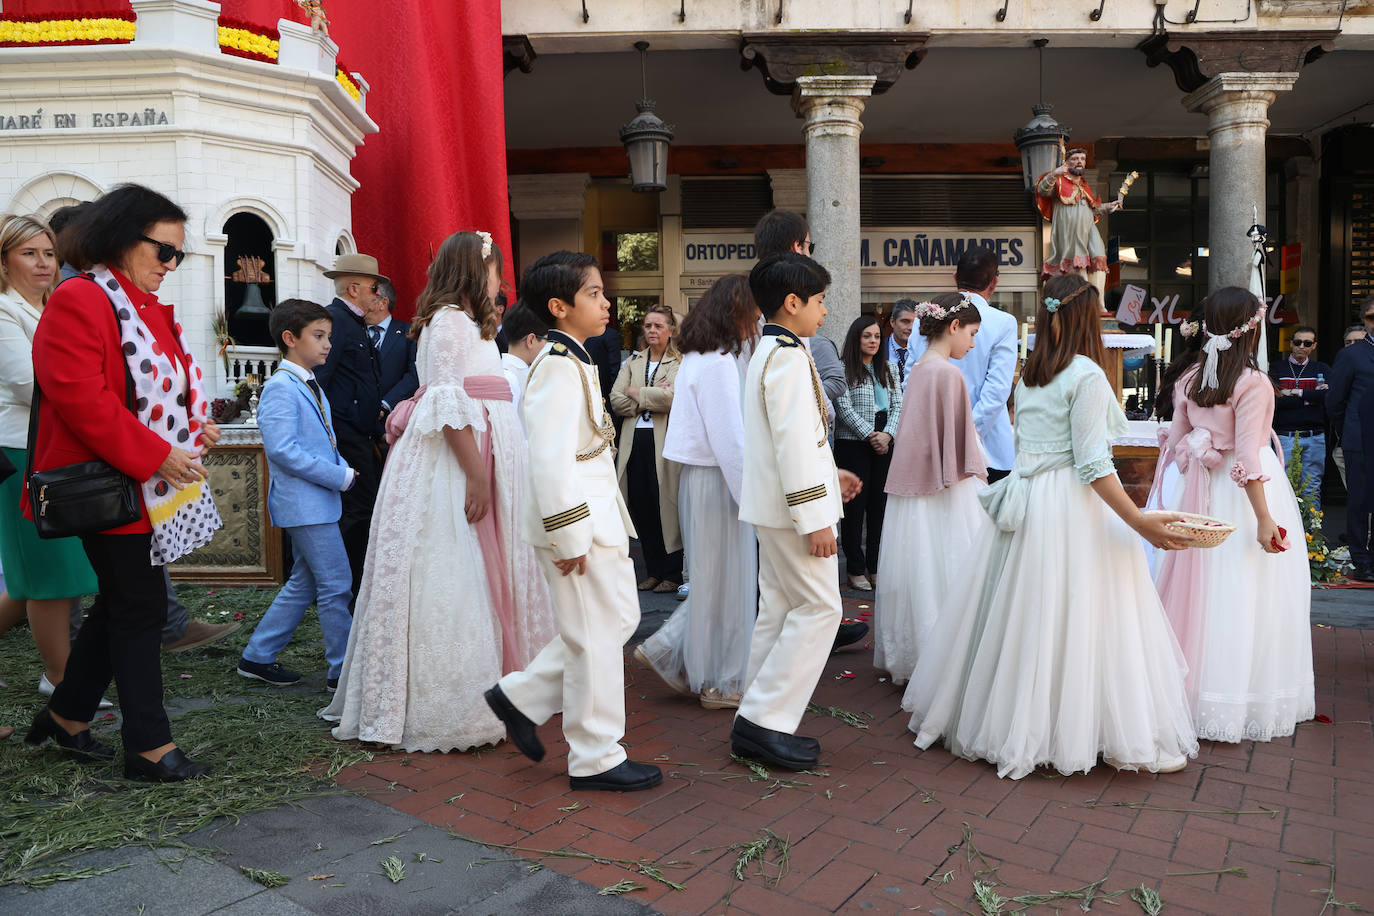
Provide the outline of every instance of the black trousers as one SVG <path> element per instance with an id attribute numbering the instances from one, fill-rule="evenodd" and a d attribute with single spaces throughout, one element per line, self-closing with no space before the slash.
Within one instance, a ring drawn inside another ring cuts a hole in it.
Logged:
<path id="1" fill-rule="evenodd" d="M 58 685 L 49 705 L 52 711 L 64 718 L 80 722 L 91 722 L 112 678 L 117 686 L 123 720 L 122 735 L 125 752 L 130 754 L 160 747 L 172 741 L 168 718 L 164 709 L 161 658 L 161 632 L 167 616 L 167 598 L 163 568 L 151 564 L 149 557 L 151 533 L 119 535 L 98 534 L 82 537 L 83 547 L 97 576 L 99 593 L 73 644 L 62 682 Z"/>
<path id="2" fill-rule="evenodd" d="M 633 442 L 626 469 L 627 473 L 628 508 L 637 531 L 644 557 L 648 577 L 681 583 L 682 577 L 683 555 L 681 550 L 668 553 L 664 542 L 659 498 L 660 492 L 657 470 L 653 428 L 643 428 L 634 430 Z M 627 418 L 625 422 L 632 423 L 635 418 Z"/>
<path id="3" fill-rule="evenodd" d="M 886 505 L 886 494 L 884 490 L 891 462 L 891 451 L 884 455 L 878 455 L 867 441 L 842 439 L 836 438 L 834 447 L 835 459 L 838 466 L 854 473 L 862 482 L 862 489 L 858 495 L 844 505 L 844 514 L 840 524 L 841 546 L 845 556 L 847 573 L 852 576 L 861 576 L 876 572 Z M 864 544 L 865 531 L 867 535 L 867 550 Z"/>
<path id="4" fill-rule="evenodd" d="M 1363 452 L 1344 449 L 1344 457 L 1346 468 L 1346 485 L 1349 496 L 1346 519 L 1346 535 L 1352 562 L 1357 565 L 1369 565 L 1371 561 L 1371 504 L 1374 500 L 1368 489 L 1370 484 L 1368 456 Z"/>
<path id="5" fill-rule="evenodd" d="M 351 609 L 357 598 L 367 551 L 370 526 L 381 473 L 381 467 L 376 446 L 372 440 L 340 437 L 337 442 L 340 455 L 358 473 L 353 486 L 341 494 L 342 505 L 339 526 L 351 569 Z"/>

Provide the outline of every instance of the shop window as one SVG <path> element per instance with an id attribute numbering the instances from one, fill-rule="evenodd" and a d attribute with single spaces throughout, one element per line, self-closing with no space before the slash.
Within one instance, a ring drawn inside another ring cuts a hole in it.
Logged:
<path id="1" fill-rule="evenodd" d="M 622 349 L 632 351 L 643 348 L 643 342 L 640 338 L 644 316 L 648 310 L 660 302 L 660 296 L 616 296 L 614 300 L 614 316 L 618 322 L 621 338 Z"/>
<path id="2" fill-rule="evenodd" d="M 1209 229 L 1208 225 L 1209 183 L 1205 170 L 1186 163 L 1170 168 L 1142 169 L 1123 210 L 1109 216 L 1109 261 L 1114 251 L 1120 266 L 1106 298 L 1111 309 L 1128 283 L 1146 289 L 1146 318 L 1157 305 L 1173 306 L 1175 319 L 1181 319 L 1199 307 L 1208 290 Z M 1282 172 L 1271 168 L 1267 182 L 1268 209 L 1260 218 L 1267 227 L 1271 262 L 1266 277 L 1269 296 L 1277 295 L 1279 280 L 1277 252 L 1283 241 L 1283 203 L 1285 195 Z M 1110 176 L 1108 187 L 1118 189 L 1130 167 L 1125 165 Z"/>
<path id="3" fill-rule="evenodd" d="M 655 231 L 620 231 L 610 230 L 602 233 L 600 261 L 606 270 L 621 272 L 653 272 L 660 270 L 659 249 L 659 233 Z"/>
<path id="4" fill-rule="evenodd" d="M 267 325 L 269 311 L 276 301 L 275 292 L 276 271 L 273 248 L 274 235 L 264 220 L 252 213 L 242 212 L 233 215 L 224 223 L 223 231 L 227 238 L 225 257 L 224 302 L 231 336 L 241 345 L 271 346 L 271 338 Z"/>

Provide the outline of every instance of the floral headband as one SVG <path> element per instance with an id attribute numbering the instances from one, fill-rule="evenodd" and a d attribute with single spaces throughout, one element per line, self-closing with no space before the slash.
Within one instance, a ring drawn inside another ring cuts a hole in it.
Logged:
<path id="1" fill-rule="evenodd" d="M 1043 301 L 1049 314 L 1055 314 L 1059 309 L 1091 287 L 1084 286 L 1071 293 L 1061 300 L 1051 297 L 1044 297 Z"/>
<path id="2" fill-rule="evenodd" d="M 1220 353 L 1231 348 L 1233 340 L 1237 340 L 1256 328 L 1264 318 L 1267 310 L 1265 305 L 1262 301 L 1259 307 L 1251 318 L 1241 325 L 1223 334 L 1215 334 L 1207 328 L 1205 322 L 1201 324 L 1201 329 L 1208 339 L 1203 346 L 1203 350 L 1206 355 L 1200 389 L 1219 387 L 1218 365 Z"/>
<path id="3" fill-rule="evenodd" d="M 475 230 L 475 234 L 479 236 L 482 241 L 482 246 L 481 253 L 484 261 L 491 257 L 493 245 L 493 238 L 490 233 L 480 230 Z"/>
<path id="4" fill-rule="evenodd" d="M 942 321 L 964 309 L 973 307 L 972 299 L 967 292 L 959 291 L 963 301 L 959 305 L 946 308 L 930 301 L 924 301 L 917 304 L 913 311 L 918 319 L 930 318 L 936 321 Z"/>

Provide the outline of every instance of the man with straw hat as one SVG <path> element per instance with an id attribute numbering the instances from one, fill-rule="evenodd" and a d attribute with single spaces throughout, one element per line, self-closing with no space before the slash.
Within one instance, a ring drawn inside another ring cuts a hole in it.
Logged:
<path id="1" fill-rule="evenodd" d="M 324 276 L 334 281 L 335 297 L 327 308 L 332 318 L 331 347 L 326 362 L 315 369 L 315 377 L 329 400 L 339 454 L 358 473 L 353 485 L 342 493 L 342 513 L 339 524 L 351 568 L 353 604 L 356 600 L 366 553 L 372 512 L 381 473 L 380 449 L 385 411 L 382 405 L 381 374 L 378 352 L 370 340 L 364 314 L 379 307 L 380 286 L 390 280 L 379 272 L 377 258 L 364 254 L 341 254 Z"/>

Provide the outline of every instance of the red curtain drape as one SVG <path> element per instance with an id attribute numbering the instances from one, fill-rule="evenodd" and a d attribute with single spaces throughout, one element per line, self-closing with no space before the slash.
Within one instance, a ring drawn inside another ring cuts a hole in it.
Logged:
<path id="1" fill-rule="evenodd" d="M 512 281 L 512 271 L 504 125 L 503 71 L 500 8 L 496 1 L 433 4 L 424 0 L 391 0 L 382 16 L 374 0 L 330 0 L 331 34 L 340 46 L 340 58 L 368 81 L 367 111 L 382 129 L 367 138 L 351 170 L 361 186 L 353 195 L 353 226 L 360 250 L 378 257 L 382 271 L 392 277 L 398 291 L 397 317 L 408 318 L 424 282 L 430 255 L 449 234 L 464 228 L 490 231 L 505 257 L 507 283 Z"/>
<path id="2" fill-rule="evenodd" d="M 430 255 L 450 233 L 464 228 L 490 231 L 505 256 L 507 283 L 513 282 L 506 165 L 500 4 L 494 0 L 445 4 L 414 0 L 393 0 L 381 6 L 374 0 L 328 0 L 329 29 L 344 64 L 368 82 L 367 110 L 381 132 L 367 136 L 351 168 L 361 187 L 352 195 L 353 228 L 360 252 L 375 255 L 398 289 L 397 317 L 408 318 L 423 284 Z M 293 0 L 223 0 L 222 10 L 232 18 L 274 26 L 280 17 L 308 23 L 308 17 Z M 11 15 L 129 9 L 128 0 L 4 0 L 4 12 Z"/>

